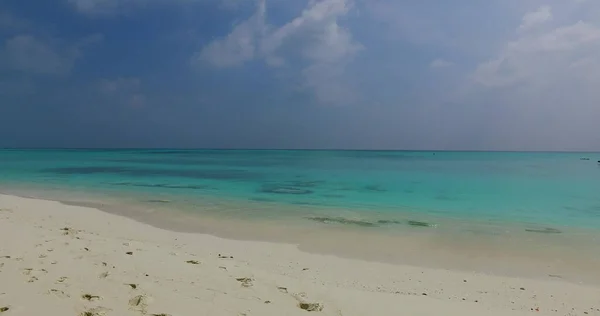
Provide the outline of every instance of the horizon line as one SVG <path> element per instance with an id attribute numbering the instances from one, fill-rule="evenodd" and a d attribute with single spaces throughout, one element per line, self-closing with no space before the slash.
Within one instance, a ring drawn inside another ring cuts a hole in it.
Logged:
<path id="1" fill-rule="evenodd" d="M 361 151 L 414 152 L 493 152 L 516 153 L 600 153 L 600 151 L 582 150 L 503 150 L 499 149 L 495 150 L 480 150 L 458 149 L 359 149 L 337 148 L 242 148 L 244 147 L 234 148 L 204 147 L 0 147 L 0 150 L 87 150 L 112 150 L 114 151 L 123 150 L 208 150 L 239 151 Z"/>

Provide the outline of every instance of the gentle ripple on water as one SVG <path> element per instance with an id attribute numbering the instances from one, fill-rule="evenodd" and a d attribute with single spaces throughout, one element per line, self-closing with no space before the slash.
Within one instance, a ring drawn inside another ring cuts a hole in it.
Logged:
<path id="1" fill-rule="evenodd" d="M 600 168 L 595 162 L 600 154 L 562 153 L 436 152 L 368 151 L 310 151 L 176 150 L 0 150 L 0 181 L 3 186 L 32 183 L 49 187 L 71 188 L 81 191 L 90 190 L 108 194 L 125 193 L 154 195 L 159 193 L 165 200 L 188 199 L 207 197 L 250 202 L 304 207 L 295 211 L 299 217 L 329 218 L 327 222 L 335 222 L 336 216 L 329 216 L 332 209 L 347 209 L 369 220 L 375 214 L 388 214 L 389 220 L 408 214 L 424 217 L 459 218 L 466 221 L 491 221 L 535 224 L 541 227 L 568 226 L 600 229 L 600 200 L 597 195 L 600 188 Z M 279 212 L 288 212 L 286 207 L 281 207 Z M 591 160 L 582 160 L 583 155 Z"/>

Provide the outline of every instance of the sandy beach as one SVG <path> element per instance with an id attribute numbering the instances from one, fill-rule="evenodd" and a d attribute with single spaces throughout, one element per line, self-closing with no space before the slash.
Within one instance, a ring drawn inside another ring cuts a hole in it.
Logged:
<path id="1" fill-rule="evenodd" d="M 489 275 L 479 273 L 370 262 L 302 252 L 295 245 L 250 241 L 228 240 L 208 235 L 173 232 L 91 208 L 65 205 L 58 202 L 0 195 L 0 315 L 20 315 L 169 315 L 173 316 L 196 315 L 389 315 L 600 315 L 600 288 L 592 284 L 579 284 L 556 278 L 546 279 Z"/>

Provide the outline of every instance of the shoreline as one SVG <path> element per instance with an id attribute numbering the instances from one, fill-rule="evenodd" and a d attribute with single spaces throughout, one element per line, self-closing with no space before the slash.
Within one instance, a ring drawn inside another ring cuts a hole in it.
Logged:
<path id="1" fill-rule="evenodd" d="M 230 240 L 268 242 L 291 245 L 306 253 L 328 255 L 379 263 L 404 265 L 515 277 L 523 277 L 549 280 L 558 277 L 567 282 L 600 285 L 600 273 L 597 269 L 600 264 L 600 235 L 585 233 L 581 234 L 535 233 L 525 231 L 523 226 L 514 231 L 503 231 L 504 227 L 494 225 L 473 227 L 466 226 L 469 230 L 458 233 L 454 230 L 446 230 L 442 227 L 408 227 L 400 232 L 315 222 L 292 222 L 280 219 L 264 218 L 257 219 L 228 217 L 215 217 L 203 212 L 191 213 L 172 208 L 166 203 L 155 210 L 148 205 L 130 205 L 106 203 L 100 198 L 91 202 L 60 201 L 51 198 L 46 200 L 68 205 L 97 209 L 103 212 L 131 219 L 156 228 L 183 233 L 205 234 Z M 26 198 L 40 199 L 35 196 L 14 195 Z M 462 225 L 458 221 L 447 226 Z"/>
<path id="2" fill-rule="evenodd" d="M 5 194 L 25 197 L 38 198 L 69 203 L 84 204 L 91 202 L 94 207 L 105 206 L 107 201 L 117 204 L 121 207 L 135 207 L 173 209 L 186 213 L 199 212 L 201 216 L 218 217 L 223 213 L 229 213 L 240 219 L 249 220 L 255 219 L 298 220 L 321 222 L 327 221 L 331 224 L 342 224 L 350 228 L 372 227 L 380 229 L 405 227 L 411 222 L 418 223 L 413 226 L 445 224 L 464 226 L 476 226 L 502 230 L 508 228 L 531 232 L 548 233 L 569 231 L 571 233 L 595 235 L 600 236 L 600 226 L 588 223 L 584 225 L 552 221 L 540 221 L 536 218 L 512 218 L 499 216 L 493 217 L 486 216 L 479 218 L 475 216 L 463 214 L 443 213 L 431 209 L 410 207 L 401 208 L 380 207 L 376 205 L 353 206 L 349 207 L 324 204 L 299 203 L 290 203 L 276 200 L 235 196 L 215 195 L 209 192 L 197 195 L 173 194 L 161 192 L 132 191 L 102 188 L 74 187 L 44 184 L 2 183 L 0 187 L 0 194 Z M 245 209 L 242 213 L 236 210 L 241 208 Z M 281 212 L 282 207 L 287 211 Z M 230 212 L 230 208 L 237 211 Z M 297 214 L 304 214 L 300 218 Z"/>
<path id="3" fill-rule="evenodd" d="M 540 315 L 600 315 L 600 287 L 576 284 L 560 279 L 545 280 L 496 276 L 487 274 L 372 262 L 302 252 L 293 245 L 252 241 L 229 240 L 204 234 L 179 233 L 153 227 L 130 219 L 89 208 L 64 205 L 58 202 L 0 195 L 0 279 L 0 308 L 7 307 L 6 315 L 81 315 L 85 312 L 96 313 L 91 315 L 138 315 L 142 314 L 189 315 L 305 315 L 307 308 L 321 309 L 316 315 L 497 315 L 525 315 L 533 311 Z"/>

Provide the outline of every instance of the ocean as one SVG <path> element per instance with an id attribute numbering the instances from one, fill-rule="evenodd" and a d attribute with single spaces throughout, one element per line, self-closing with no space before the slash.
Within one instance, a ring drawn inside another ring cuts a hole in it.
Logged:
<path id="1" fill-rule="evenodd" d="M 7 188 L 22 188 L 49 189 L 137 197 L 143 202 L 170 202 L 184 206 L 185 202 L 209 200 L 213 203 L 247 203 L 255 208 L 269 210 L 263 214 L 255 209 L 251 216 L 287 217 L 369 227 L 386 226 L 404 219 L 418 225 L 432 218 L 528 225 L 551 228 L 561 226 L 600 229 L 600 154 L 586 153 L 457 152 L 391 151 L 228 150 L 4 150 L 0 151 L 0 186 Z M 237 207 L 239 217 L 249 216 L 242 207 Z"/>

